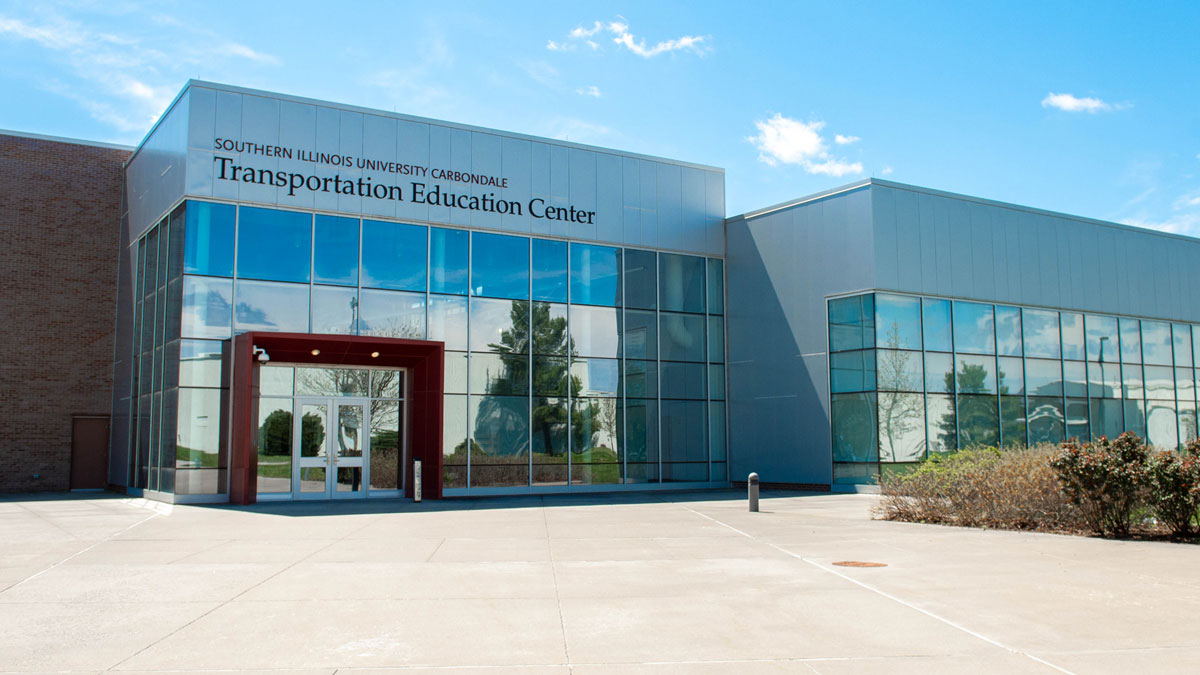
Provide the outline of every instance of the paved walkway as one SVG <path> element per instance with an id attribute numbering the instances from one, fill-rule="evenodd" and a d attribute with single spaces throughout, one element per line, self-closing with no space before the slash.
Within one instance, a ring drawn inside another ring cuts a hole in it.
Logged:
<path id="1" fill-rule="evenodd" d="M 434 503 L 292 504 L 239 509 L 178 506 L 157 511 L 121 497 L 5 498 L 0 507 L 0 671 L 61 672 L 269 671 L 273 673 L 579 673 L 821 673 L 1200 673 L 1200 547 L 878 522 L 868 519 L 870 495 L 765 495 L 762 514 L 749 514 L 736 494 L 711 492 L 670 495 L 522 498 Z M 887 563 L 877 569 L 832 566 L 844 559 Z"/>

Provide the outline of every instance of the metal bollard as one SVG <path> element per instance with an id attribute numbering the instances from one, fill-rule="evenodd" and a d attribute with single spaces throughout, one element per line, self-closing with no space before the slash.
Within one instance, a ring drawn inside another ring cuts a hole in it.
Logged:
<path id="1" fill-rule="evenodd" d="M 414 482 L 413 487 L 413 494 L 414 502 L 422 502 L 422 464 L 420 460 L 416 460 L 414 463 L 413 478 Z"/>
<path id="2" fill-rule="evenodd" d="M 747 483 L 748 487 L 749 512 L 759 512 L 759 477 L 757 473 L 753 472 L 749 474 Z"/>

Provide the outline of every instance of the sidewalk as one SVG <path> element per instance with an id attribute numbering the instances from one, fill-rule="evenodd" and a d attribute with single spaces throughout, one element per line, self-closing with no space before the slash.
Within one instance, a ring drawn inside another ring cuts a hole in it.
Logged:
<path id="1" fill-rule="evenodd" d="M 180 506 L 156 511 L 117 496 L 0 498 L 0 672 L 118 672 L 211 671 L 461 673 L 973 673 L 1200 673 L 1200 547 L 871 521 L 867 513 L 874 496 L 765 493 L 761 513 L 751 515 L 737 492 L 702 493 L 406 502 L 291 504 L 245 508 Z M 885 563 L 886 567 L 862 568 L 833 566 L 844 560 Z"/>

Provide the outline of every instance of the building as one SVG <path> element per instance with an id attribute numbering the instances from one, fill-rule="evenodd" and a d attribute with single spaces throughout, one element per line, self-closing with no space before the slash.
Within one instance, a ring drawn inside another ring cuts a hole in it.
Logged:
<path id="1" fill-rule="evenodd" d="M 722 169 L 192 80 L 136 150 L 13 134 L 0 136 L 0 191 L 19 205 L 3 212 L 0 235 L 20 255 L 6 263 L 8 338 L 29 365 L 3 370 L 5 393 L 24 416 L 0 430 L 11 472 L 0 490 L 58 489 L 102 485 L 167 501 L 209 502 L 414 496 L 417 485 L 425 497 L 725 486 L 754 470 L 769 484 L 855 490 L 881 472 L 959 447 L 1061 440 L 1132 429 L 1169 448 L 1197 435 L 1191 322 L 1200 322 L 1200 306 L 1185 292 L 1196 279 L 1185 263 L 1200 241 L 875 180 L 726 219 Z M 43 379 L 46 355 L 69 367 Z"/>

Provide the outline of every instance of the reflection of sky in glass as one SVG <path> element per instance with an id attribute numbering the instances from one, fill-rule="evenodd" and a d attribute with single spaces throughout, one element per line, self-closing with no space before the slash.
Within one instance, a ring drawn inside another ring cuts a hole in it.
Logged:
<path id="1" fill-rule="evenodd" d="M 212 279 L 189 276 L 184 277 L 182 320 L 182 333 L 184 337 L 228 338 L 231 334 L 232 306 L 232 280 Z"/>
<path id="2" fill-rule="evenodd" d="M 1175 360 L 1175 365 L 1188 367 L 1192 366 L 1193 361 L 1192 356 L 1192 348 L 1191 329 L 1189 325 L 1173 324 L 1172 328 Z"/>
<path id="3" fill-rule="evenodd" d="M 309 327 L 308 315 L 309 297 L 309 286 L 303 285 L 239 280 L 236 285 L 235 319 L 238 331 L 256 331 L 307 332 Z"/>
<path id="4" fill-rule="evenodd" d="M 1022 352 L 1020 310 L 1015 307 L 997 306 L 995 310 L 996 317 L 997 350 L 1000 355 L 1007 356 L 1020 356 Z"/>
<path id="5" fill-rule="evenodd" d="M 1058 312 L 1046 310 L 1024 309 L 1023 316 L 1025 347 L 1025 356 L 1052 358 L 1059 358 L 1061 353 L 1059 335 Z"/>
<path id="6" fill-rule="evenodd" d="M 1084 343 L 1083 314 L 1064 312 L 1061 314 L 1062 346 L 1062 358 L 1067 359 L 1084 360 Z"/>
<path id="7" fill-rule="evenodd" d="M 995 353 L 995 339 L 992 306 L 984 304 L 955 301 L 953 308 L 953 318 L 955 345 L 955 351 L 990 354 Z"/>
<path id="8" fill-rule="evenodd" d="M 567 252 L 568 246 L 566 242 L 533 238 L 532 243 L 532 285 L 533 299 L 566 303 L 568 298 Z"/>
<path id="9" fill-rule="evenodd" d="M 618 306 L 620 301 L 620 280 L 619 276 L 620 260 L 620 249 L 602 246 L 579 244 L 570 244 L 570 285 L 571 301 L 575 303 L 610 306 Z"/>
<path id="10" fill-rule="evenodd" d="M 474 295 L 501 298 L 524 299 L 529 297 L 529 240 L 525 238 L 477 232 L 472 235 L 472 261 L 471 280 Z"/>
<path id="11" fill-rule="evenodd" d="M 1172 345 L 1170 325 L 1164 322 L 1142 321 L 1143 354 L 1145 364 L 1172 365 L 1171 349 Z"/>
<path id="12" fill-rule="evenodd" d="M 884 294 L 876 294 L 876 346 L 897 349 L 921 349 L 921 311 L 919 298 Z"/>
<path id="13" fill-rule="evenodd" d="M 1089 315 L 1085 316 L 1087 360 L 1092 361 L 1100 361 L 1101 352 L 1103 354 L 1103 360 L 1107 362 L 1115 362 L 1119 360 L 1118 323 L 1115 317 Z"/>
<path id="14" fill-rule="evenodd" d="M 925 349 L 936 351 L 951 351 L 952 347 L 950 312 L 950 301 L 946 300 L 925 298 L 923 302 L 923 314 Z"/>

